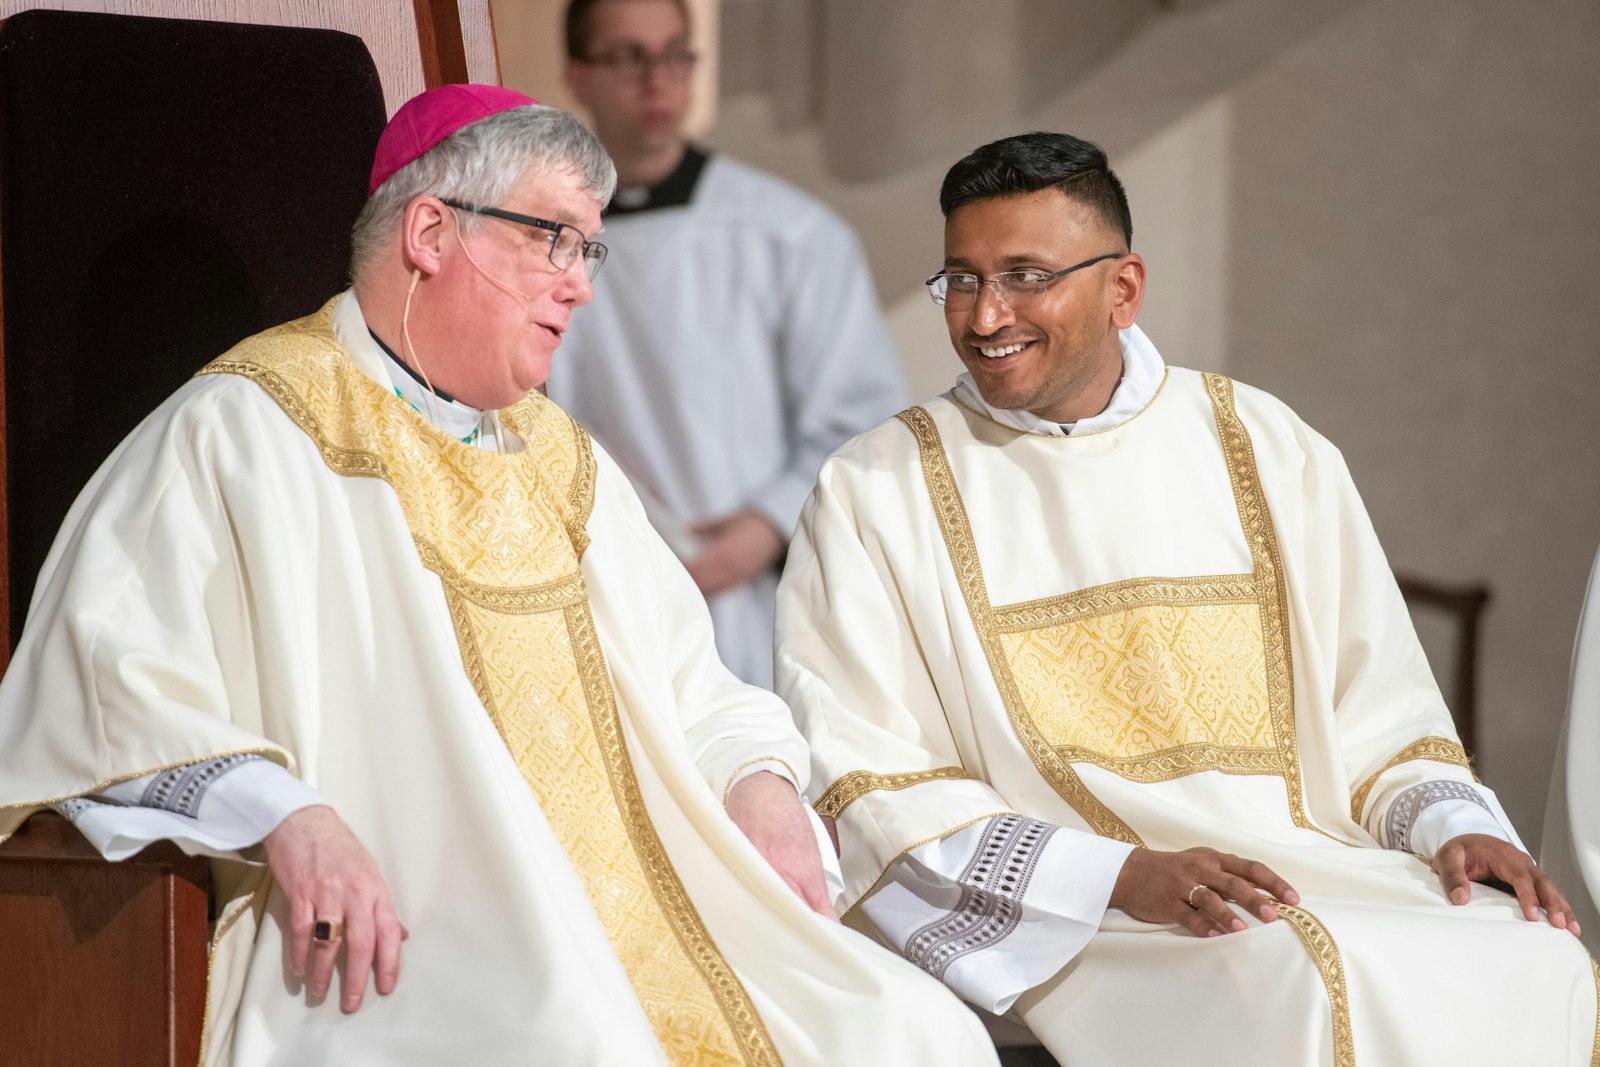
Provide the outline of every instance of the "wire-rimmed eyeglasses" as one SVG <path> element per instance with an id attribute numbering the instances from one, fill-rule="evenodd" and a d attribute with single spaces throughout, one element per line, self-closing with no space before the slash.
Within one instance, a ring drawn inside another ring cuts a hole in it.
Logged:
<path id="1" fill-rule="evenodd" d="M 984 286 L 992 282 L 1001 300 L 1014 304 L 1041 294 L 1061 278 L 1105 260 L 1122 258 L 1130 253 L 1119 252 L 1099 255 L 1052 273 L 1031 269 L 1000 272 L 986 277 L 970 272 L 942 270 L 924 281 L 935 304 L 961 311 L 971 307 Z"/>
<path id="2" fill-rule="evenodd" d="M 545 237 L 548 242 L 547 254 L 551 263 L 557 270 L 566 270 L 581 254 L 588 279 L 593 280 L 606 258 L 608 248 L 602 243 L 585 239 L 581 231 L 572 225 L 494 208 L 477 207 L 449 198 L 440 197 L 441 201 L 451 208 L 501 220 L 520 224 L 549 232 Z"/>
<path id="3" fill-rule="evenodd" d="M 676 80 L 687 77 L 697 63 L 698 53 L 683 47 L 670 47 L 660 53 L 652 53 L 634 45 L 581 58 L 577 62 L 603 68 L 612 73 L 631 79 L 644 79 L 659 67 L 669 78 Z"/>

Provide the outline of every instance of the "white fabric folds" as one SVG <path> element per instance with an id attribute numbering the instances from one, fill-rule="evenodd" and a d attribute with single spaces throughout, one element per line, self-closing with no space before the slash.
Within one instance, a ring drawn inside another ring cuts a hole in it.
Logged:
<path id="1" fill-rule="evenodd" d="M 1171 851 L 1204 845 L 1268 863 L 1303 899 L 1276 922 L 1208 940 L 1106 910 L 1086 938 L 1082 915 L 1040 912 L 1032 933 L 1054 944 L 1053 961 L 1015 932 L 971 953 L 968 975 L 945 960 L 944 980 L 979 1003 L 1004 1004 L 1014 986 L 975 974 L 983 954 L 1035 981 L 1012 1007 L 1064 1064 L 1146 1063 L 1398 1064 L 1445 1067 L 1469 1061 L 1588 1065 L 1596 1053 L 1596 972 L 1570 933 L 1522 919 L 1512 897 L 1479 885 L 1465 907 L 1445 902 L 1437 876 L 1417 857 L 1468 825 L 1515 841 L 1490 792 L 1475 782 L 1373 531 L 1338 451 L 1270 396 L 1223 378 L 1170 367 L 1141 409 L 1111 426 L 1027 430 L 955 390 L 860 437 L 829 459 L 803 515 L 779 595 L 778 685 L 811 740 L 817 809 L 838 819 L 851 917 L 917 960 L 930 958 L 917 933 L 955 913 L 975 855 L 962 834 L 992 845 L 991 828 L 1010 813 L 1058 828 L 1040 844 L 1019 911 L 1023 916 L 1052 852 L 1080 836 Z M 1117 852 L 1058 867 L 1107 893 Z M 1143 335 L 1125 332 L 1123 388 L 1141 372 Z M 921 928 L 895 921 L 885 908 L 914 898 L 930 910 Z M 1484 981 L 1487 973 L 1529 976 L 1516 983 Z"/>

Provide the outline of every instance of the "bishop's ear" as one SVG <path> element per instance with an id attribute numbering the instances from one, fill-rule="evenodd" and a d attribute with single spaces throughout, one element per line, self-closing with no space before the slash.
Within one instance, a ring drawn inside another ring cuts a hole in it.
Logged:
<path id="1" fill-rule="evenodd" d="M 423 195 L 411 200 L 406 209 L 400 234 L 403 254 L 408 265 L 428 275 L 437 274 L 442 261 L 447 235 L 452 233 L 452 210 L 435 196 Z"/>

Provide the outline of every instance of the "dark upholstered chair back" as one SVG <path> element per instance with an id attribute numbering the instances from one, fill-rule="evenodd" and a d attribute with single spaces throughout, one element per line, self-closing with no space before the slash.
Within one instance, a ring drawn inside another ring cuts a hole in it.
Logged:
<path id="1" fill-rule="evenodd" d="M 372 153 L 387 114 L 376 69 L 361 39 L 335 31 L 31 10 L 0 25 L 0 308 L 3 312 L 4 405 L 9 573 L 9 633 L 14 644 L 42 561 L 73 498 L 121 438 L 198 368 L 250 333 L 311 311 L 345 285 L 350 227 L 363 204 Z"/>

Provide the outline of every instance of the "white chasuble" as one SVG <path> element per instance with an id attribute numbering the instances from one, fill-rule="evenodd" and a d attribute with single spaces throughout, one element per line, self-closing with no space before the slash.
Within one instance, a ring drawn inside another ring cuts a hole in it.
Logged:
<path id="1" fill-rule="evenodd" d="M 804 787 L 805 749 L 776 698 L 739 683 L 718 663 L 703 603 L 614 466 L 558 407 L 536 395 L 495 416 L 523 447 L 503 453 L 474 448 L 434 428 L 407 405 L 340 327 L 361 320 L 349 293 L 315 315 L 251 338 L 205 369 L 127 439 L 77 501 L 44 569 L 18 654 L 0 689 L 0 833 L 8 833 L 36 807 L 162 769 L 243 751 L 267 755 L 317 789 L 372 853 L 409 931 L 398 989 L 345 1016 L 334 998 L 314 1004 L 286 970 L 287 903 L 259 864 L 223 860 L 207 1007 L 205 1063 L 387 1065 L 548 1063 L 553 1065 L 922 1063 L 939 1053 L 958 1063 L 993 1063 L 982 1033 L 926 975 L 805 909 L 724 814 L 720 793 L 745 764 L 768 758 L 795 765 Z"/>
<path id="2" fill-rule="evenodd" d="M 1204 845 L 1267 863 L 1302 895 L 1277 921 L 1209 940 L 1107 910 L 1095 934 L 1070 941 L 1013 1008 L 1064 1064 L 1351 1064 L 1598 1063 L 1596 972 L 1581 945 L 1567 932 L 1523 920 L 1511 896 L 1478 885 L 1468 906 L 1449 906 L 1430 867 L 1404 850 L 1409 822 L 1434 795 L 1490 807 L 1473 778 L 1375 537 L 1337 451 L 1270 396 L 1220 377 L 1171 368 L 1146 408 L 1118 426 L 1086 434 L 1042 435 L 999 423 L 951 393 L 855 440 L 826 464 L 792 549 L 779 600 L 778 684 L 811 740 L 817 809 L 838 821 L 853 921 L 869 927 L 876 894 L 899 891 L 909 857 L 933 864 L 927 846 L 987 825 L 976 867 L 992 903 L 926 926 L 908 941 L 876 931 L 934 973 L 1029 928 L 1024 883 L 1045 871 L 1037 856 L 1089 838 L 1172 851 Z"/>

